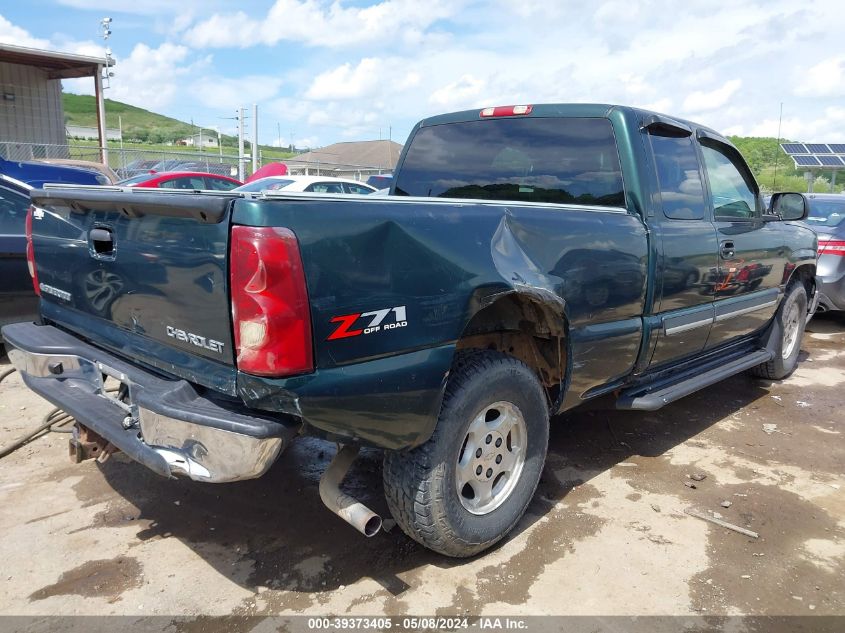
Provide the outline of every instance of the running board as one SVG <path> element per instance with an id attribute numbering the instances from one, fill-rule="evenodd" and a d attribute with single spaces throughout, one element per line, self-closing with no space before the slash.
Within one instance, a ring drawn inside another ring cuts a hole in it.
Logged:
<path id="1" fill-rule="evenodd" d="M 647 387 L 637 386 L 622 392 L 616 402 L 616 408 L 622 410 L 638 410 L 655 411 L 668 404 L 736 374 L 771 360 L 774 356 L 773 351 L 766 349 L 760 349 L 727 363 L 668 385 L 664 383 Z"/>

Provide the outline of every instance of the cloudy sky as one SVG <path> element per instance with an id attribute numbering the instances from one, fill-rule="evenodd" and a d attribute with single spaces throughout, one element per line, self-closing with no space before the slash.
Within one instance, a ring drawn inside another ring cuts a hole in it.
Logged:
<path id="1" fill-rule="evenodd" d="M 840 0 L 729 0 L 609 0 L 590 3 L 561 0 L 382 0 L 378 2 L 334 0 L 1 0 L 0 5 L 0 42 L 92 54 L 103 51 L 99 20 L 107 15 L 113 18 L 110 45 L 118 63 L 107 96 L 184 120 L 230 131 L 235 107 L 259 103 L 260 142 L 319 146 L 342 140 L 388 138 L 403 142 L 414 122 L 433 113 L 501 104 L 556 102 L 609 102 L 642 106 L 696 120 L 732 135 L 776 136 L 781 101 L 783 105 L 783 137 L 802 141 L 845 142 L 845 4 Z M 66 91 L 92 93 L 93 79 L 65 81 Z"/>

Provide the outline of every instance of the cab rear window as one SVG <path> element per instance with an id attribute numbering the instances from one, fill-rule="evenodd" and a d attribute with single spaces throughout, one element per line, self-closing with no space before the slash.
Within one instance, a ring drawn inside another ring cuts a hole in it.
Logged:
<path id="1" fill-rule="evenodd" d="M 602 118 L 508 118 L 444 124 L 420 128 L 414 136 L 396 180 L 395 195 L 460 198 L 614 206 L 624 206 L 623 182 L 616 143 L 610 121 Z"/>

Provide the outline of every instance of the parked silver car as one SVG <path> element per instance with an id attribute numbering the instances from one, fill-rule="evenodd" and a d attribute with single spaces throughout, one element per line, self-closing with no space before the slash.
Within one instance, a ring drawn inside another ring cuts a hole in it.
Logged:
<path id="1" fill-rule="evenodd" d="M 818 249 L 819 255 L 816 278 L 820 297 L 818 312 L 831 311 L 845 311 L 845 194 L 806 194 L 810 207 L 810 212 L 805 221 L 818 235 Z"/>

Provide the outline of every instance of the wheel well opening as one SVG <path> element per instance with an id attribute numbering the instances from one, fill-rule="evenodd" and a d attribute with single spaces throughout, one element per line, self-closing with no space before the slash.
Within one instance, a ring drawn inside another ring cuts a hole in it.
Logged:
<path id="1" fill-rule="evenodd" d="M 793 283 L 801 283 L 805 288 L 808 298 L 812 297 L 815 291 L 815 265 L 808 264 L 799 267 L 794 271 L 790 279 L 789 286 Z"/>
<path id="2" fill-rule="evenodd" d="M 512 292 L 476 313 L 466 327 L 456 346 L 458 350 L 476 349 L 495 350 L 517 358 L 533 370 L 543 386 L 550 404 L 555 403 L 561 395 L 566 375 L 567 359 L 566 332 L 565 320 L 553 306 Z"/>

